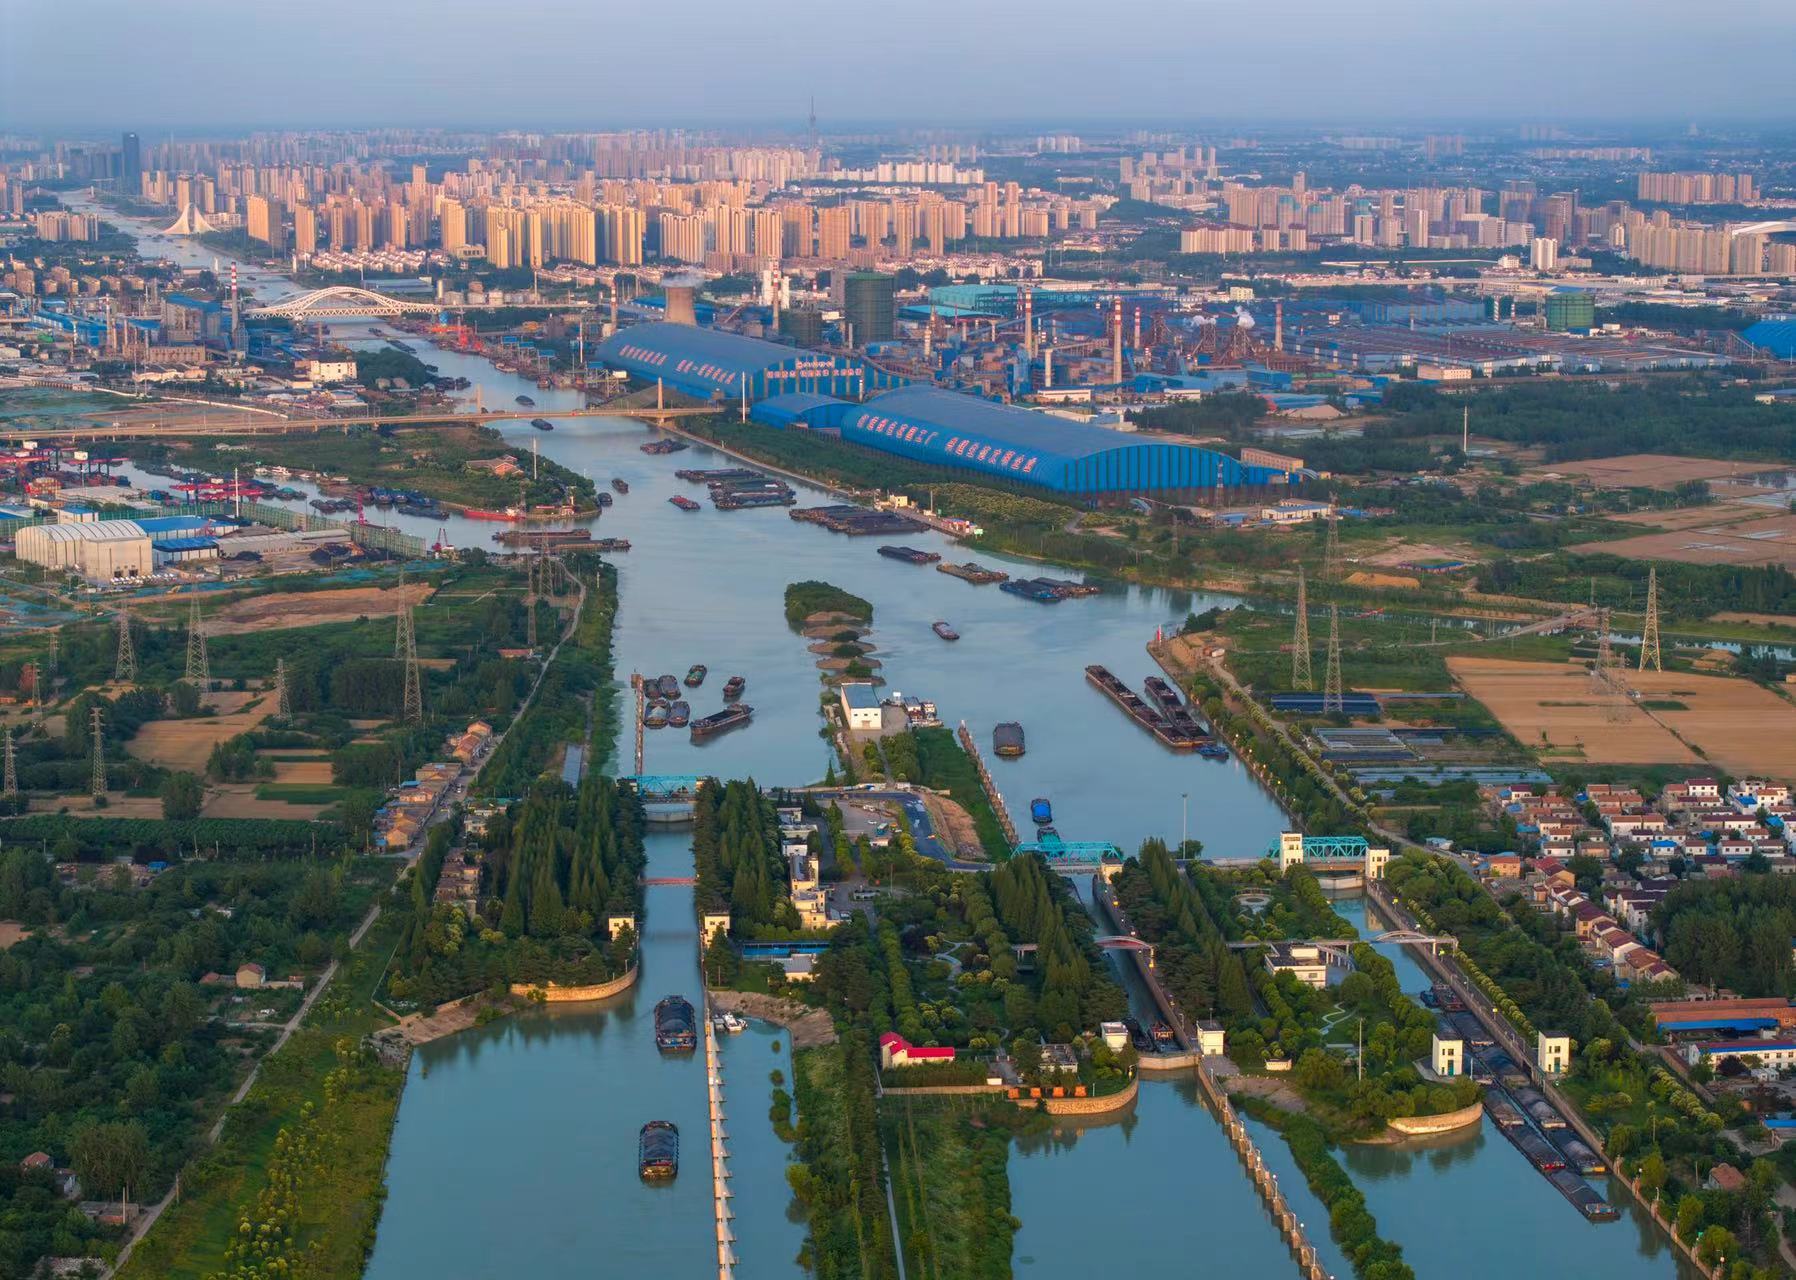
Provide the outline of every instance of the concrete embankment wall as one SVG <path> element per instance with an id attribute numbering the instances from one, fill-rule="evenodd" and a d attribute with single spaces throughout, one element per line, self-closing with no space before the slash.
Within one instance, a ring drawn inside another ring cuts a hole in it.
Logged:
<path id="1" fill-rule="evenodd" d="M 1483 1111 L 1482 1103 L 1478 1102 L 1452 1112 L 1428 1116 L 1397 1117 L 1387 1121 L 1388 1128 L 1396 1134 L 1406 1137 L 1425 1136 L 1449 1132 L 1481 1123 Z"/>
<path id="2" fill-rule="evenodd" d="M 1202 1055 L 1194 1051 L 1180 1051 L 1169 1053 L 1142 1054 L 1138 1062 L 1138 1070 L 1144 1074 L 1153 1075 L 1186 1073 L 1196 1068 L 1202 1061 Z"/>
<path id="3" fill-rule="evenodd" d="M 1059 1116 L 1096 1115 L 1124 1109 L 1133 1104 L 1138 1096 L 1139 1078 L 1131 1079 L 1126 1087 L 1116 1093 L 1101 1096 L 1050 1098 L 1042 1099 L 1048 1114 Z"/>
<path id="4" fill-rule="evenodd" d="M 625 991 L 636 982 L 640 971 L 640 966 L 632 966 L 626 973 L 608 982 L 581 986 L 561 986 L 553 983 L 539 984 L 512 983 L 510 990 L 512 995 L 542 1000 L 548 1003 L 580 1002 L 601 1000 Z"/>

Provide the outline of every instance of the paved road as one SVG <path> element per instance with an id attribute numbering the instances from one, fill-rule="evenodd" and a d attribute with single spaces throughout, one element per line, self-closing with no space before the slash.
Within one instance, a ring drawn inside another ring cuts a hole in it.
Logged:
<path id="1" fill-rule="evenodd" d="M 809 794 L 820 799 L 836 799 L 845 803 L 857 800 L 872 803 L 896 803 L 903 809 L 911 828 L 912 837 L 920 854 L 943 863 L 951 870 L 973 872 L 991 869 L 987 863 L 961 861 L 954 857 L 934 828 L 923 800 L 915 791 L 893 788 L 849 789 L 814 789 Z"/>

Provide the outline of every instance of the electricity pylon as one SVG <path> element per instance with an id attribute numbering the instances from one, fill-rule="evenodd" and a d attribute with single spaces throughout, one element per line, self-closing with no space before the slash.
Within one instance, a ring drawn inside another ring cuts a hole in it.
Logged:
<path id="1" fill-rule="evenodd" d="M 1323 708 L 1325 713 L 1335 713 L 1343 710 L 1340 640 L 1338 624 L 1338 605 L 1330 605 L 1330 624 L 1326 665 L 1324 700 Z"/>
<path id="2" fill-rule="evenodd" d="M 209 688 L 209 664 L 205 633 L 201 617 L 199 597 L 195 594 L 191 603 L 185 677 L 190 681 L 196 682 L 202 691 Z"/>
<path id="3" fill-rule="evenodd" d="M 406 632 L 410 622 L 409 613 L 405 606 L 407 601 L 404 592 L 405 581 L 403 567 L 399 575 L 396 614 L 396 625 L 394 655 L 395 659 L 403 660 L 405 652 Z"/>
<path id="4" fill-rule="evenodd" d="M 115 666 L 115 680 L 122 682 L 134 682 L 137 676 L 137 665 L 131 633 L 130 616 L 126 610 L 121 609 L 117 615 L 117 629 L 118 633 L 117 654 Z"/>
<path id="5" fill-rule="evenodd" d="M 106 772 L 102 731 L 103 719 L 102 708 L 96 704 L 91 709 L 92 796 L 96 799 L 103 797 L 106 790 Z"/>
<path id="6" fill-rule="evenodd" d="M 1327 524 L 1324 563 L 1324 575 L 1327 580 L 1334 581 L 1339 577 L 1341 569 L 1341 553 L 1338 534 L 1338 524 L 1339 518 L 1332 506 L 1326 518 Z"/>
<path id="7" fill-rule="evenodd" d="M 538 643 L 537 614 L 537 558 L 533 556 L 526 559 L 528 585 L 525 598 L 527 621 L 527 647 L 534 649 Z"/>
<path id="8" fill-rule="evenodd" d="M 1639 662 L 1639 670 L 1644 671 L 1649 662 L 1656 671 L 1663 671 L 1659 624 L 1659 608 L 1656 583 L 1656 566 L 1649 568 L 1649 577 L 1646 612 L 1642 645 Z"/>
<path id="9" fill-rule="evenodd" d="M 1308 690 L 1313 688 L 1312 660 L 1307 610 L 1307 586 L 1304 569 L 1301 563 L 1298 567 L 1298 581 L 1293 641 L 1292 670 L 1293 689 Z"/>
<path id="10" fill-rule="evenodd" d="M 402 622 L 404 645 L 404 687 L 403 718 L 408 723 L 422 722 L 423 717 L 421 682 L 416 647 L 414 626 L 409 606 L 402 606 Z"/>
<path id="11" fill-rule="evenodd" d="M 4 780 L 0 790 L 8 798 L 16 797 L 18 793 L 16 766 L 16 751 L 11 728 L 5 729 L 4 742 Z"/>

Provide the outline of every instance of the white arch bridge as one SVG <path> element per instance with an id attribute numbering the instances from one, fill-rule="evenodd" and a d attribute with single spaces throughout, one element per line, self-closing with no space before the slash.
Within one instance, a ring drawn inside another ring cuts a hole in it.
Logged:
<path id="1" fill-rule="evenodd" d="M 397 317 L 404 314 L 434 314 L 441 309 L 438 303 L 400 299 L 358 286 L 329 286 L 280 299 L 263 306 L 251 309 L 248 314 L 258 316 L 277 316 L 297 320 L 360 317 Z"/>

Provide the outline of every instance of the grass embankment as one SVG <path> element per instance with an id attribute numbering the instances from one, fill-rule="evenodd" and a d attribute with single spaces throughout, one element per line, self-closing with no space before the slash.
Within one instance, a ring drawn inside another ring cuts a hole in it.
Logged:
<path id="1" fill-rule="evenodd" d="M 947 789 L 949 796 L 973 817 L 981 845 L 987 858 L 995 861 L 1008 857 L 1011 851 L 991 801 L 982 784 L 972 760 L 960 746 L 952 731 L 945 728 L 922 728 L 913 731 L 920 783 L 934 789 Z"/>
<path id="2" fill-rule="evenodd" d="M 1236 1098 L 1240 1109 L 1282 1133 L 1310 1188 L 1329 1212 L 1331 1233 L 1353 1263 L 1356 1274 L 1366 1280 L 1414 1280 L 1414 1271 L 1402 1259 L 1401 1247 L 1377 1234 L 1377 1223 L 1367 1207 L 1365 1198 L 1331 1152 L 1322 1126 L 1309 1117 L 1281 1111 L 1254 1097 Z"/>
<path id="3" fill-rule="evenodd" d="M 810 1233 L 800 1260 L 819 1280 L 895 1280 L 897 1273 L 882 1171 L 870 1047 L 866 1032 L 856 1029 L 834 1045 L 798 1051 L 794 1057 L 795 1088 L 798 1107 L 797 1162 L 787 1168 L 788 1181 L 807 1218 Z"/>
<path id="4" fill-rule="evenodd" d="M 787 623 L 795 629 L 801 628 L 806 618 L 819 613 L 838 613 L 847 615 L 863 623 L 871 623 L 873 615 L 873 605 L 868 601 L 832 584 L 816 580 L 807 580 L 788 584 L 784 593 L 784 609 Z"/>
<path id="5" fill-rule="evenodd" d="M 382 918 L 369 933 L 299 1030 L 278 1053 L 268 1058 L 246 1099 L 228 1113 L 220 1143 L 182 1170 L 182 1194 L 133 1253 L 120 1280 L 203 1280 L 215 1276 L 278 1275 L 359 1276 L 372 1245 L 384 1197 L 384 1165 L 405 1074 L 398 1068 L 379 1064 L 359 1047 L 363 1037 L 389 1021 L 372 1003 L 371 994 L 397 939 L 398 920 Z"/>
<path id="6" fill-rule="evenodd" d="M 521 482 L 529 503 L 557 503 L 570 493 L 583 511 L 597 507 L 593 482 L 545 457 L 524 468 L 523 474 L 503 477 L 469 467 L 472 463 L 509 456 L 516 458 L 523 452 L 489 427 L 453 424 L 445 412 L 445 423 L 377 431 L 359 427 L 348 431 L 260 438 L 240 444 L 192 437 L 127 447 L 132 457 L 151 462 L 170 462 L 211 474 L 229 474 L 233 466 L 281 465 L 304 471 L 346 476 L 353 483 L 419 490 L 446 502 L 483 507 L 501 507 L 518 502 Z M 222 452 L 226 446 L 248 452 Z M 529 477 L 539 467 L 538 479 Z"/>
<path id="7" fill-rule="evenodd" d="M 506 734 L 481 774 L 480 787 L 488 794 L 514 796 L 525 794 L 530 784 L 554 762 L 561 745 L 582 745 L 589 747 L 588 769 L 601 769 L 615 733 L 618 693 L 614 685 L 613 632 L 618 597 L 616 567 L 604 561 L 579 564 L 576 571 L 593 575 L 573 631 L 542 678 L 542 683 L 529 707 Z"/>
<path id="8" fill-rule="evenodd" d="M 1009 1125 L 1025 1117 L 1009 1103 L 969 1097 L 923 1098 L 888 1098 L 882 1107 L 881 1130 L 890 1164 L 907 1274 L 922 1280 L 1010 1280 L 1013 1236 L 1020 1223 L 1011 1213 L 1007 1167 L 1010 1143 Z"/>

